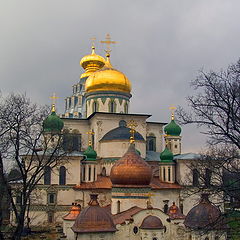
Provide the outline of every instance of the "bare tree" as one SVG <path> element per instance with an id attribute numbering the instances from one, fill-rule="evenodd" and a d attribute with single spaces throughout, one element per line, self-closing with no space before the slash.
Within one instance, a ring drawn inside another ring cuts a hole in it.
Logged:
<path id="1" fill-rule="evenodd" d="M 194 124 L 201 128 L 203 133 L 208 136 L 208 147 L 206 152 L 202 153 L 200 159 L 190 164 L 190 168 L 192 172 L 194 189 L 192 191 L 210 191 L 210 193 L 219 195 L 219 203 L 226 203 L 226 201 L 234 201 L 236 204 L 230 204 L 231 211 L 234 211 L 236 207 L 240 208 L 240 158 L 239 154 L 240 144 L 240 58 L 236 64 L 230 65 L 227 69 L 216 72 L 212 71 L 208 72 L 201 71 L 198 77 L 191 84 L 195 91 L 195 95 L 187 97 L 187 99 L 190 109 L 189 113 L 179 106 L 177 113 L 179 119 L 182 124 Z"/>
<path id="2" fill-rule="evenodd" d="M 188 114 L 183 108 L 178 108 L 177 114 L 183 124 L 196 124 L 200 127 L 204 126 L 204 133 L 208 135 L 212 144 L 227 143 L 234 145 L 239 149 L 240 147 L 240 58 L 237 63 L 229 66 L 226 71 L 215 72 L 211 70 L 208 74 L 201 70 L 196 80 L 191 83 L 195 91 L 194 96 L 189 96 L 187 100 L 191 110 Z"/>
<path id="3" fill-rule="evenodd" d="M 2 156 L 0 159 L 0 181 L 7 186 L 7 191 L 11 204 L 11 208 L 14 214 L 16 220 L 16 224 L 12 239 L 21 239 L 21 235 L 23 231 L 26 218 L 26 214 L 30 203 L 30 197 L 36 186 L 42 178 L 44 174 L 44 169 L 48 166 L 53 167 L 59 164 L 62 160 L 64 155 L 61 148 L 61 134 L 58 132 L 49 133 L 48 137 L 44 137 L 43 121 L 47 116 L 49 112 L 49 109 L 45 107 L 41 107 L 33 103 L 24 95 L 16 94 L 12 94 L 8 97 L 1 100 L 0 105 L 0 152 Z M 22 179 L 16 183 L 21 192 L 21 200 L 17 205 L 14 185 L 11 185 L 4 174 L 3 167 L 3 161 L 12 161 L 13 164 L 18 170 Z M 4 239 L 3 234 L 0 234 L 0 239 Z M 1 215 L 0 217 L 0 225 L 1 223 Z"/>

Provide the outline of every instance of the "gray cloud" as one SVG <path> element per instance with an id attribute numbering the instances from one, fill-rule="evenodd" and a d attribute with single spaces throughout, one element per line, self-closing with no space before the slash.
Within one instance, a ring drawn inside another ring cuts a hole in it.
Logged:
<path id="1" fill-rule="evenodd" d="M 113 66 L 125 73 L 131 81 L 133 86 L 133 95 L 131 106 L 133 112 L 153 114 L 152 121 L 169 121 L 170 115 L 168 108 L 170 104 L 186 106 L 185 97 L 193 93 L 189 86 L 189 82 L 196 77 L 198 70 L 202 68 L 219 70 L 236 61 L 239 57 L 239 19 L 240 1 L 206 0 L 199 1 L 185 0 L 163 1 L 157 0 L 143 1 L 114 1 L 44 0 L 40 1 L 24 0 L 0 1 L 0 27 L 1 31 L 0 46 L 0 71 L 1 91 L 5 94 L 12 92 L 26 92 L 33 100 L 42 104 L 49 104 L 51 92 L 56 92 L 62 99 L 58 101 L 59 112 L 63 110 L 63 99 L 71 93 L 71 86 L 76 83 L 82 70 L 79 66 L 79 59 L 90 52 L 90 38 L 95 35 L 99 41 L 104 39 L 106 33 L 110 33 L 113 39 L 119 42 L 113 48 L 111 59 Z M 200 135 L 199 129 L 188 126 L 183 128 L 183 151 L 197 151 L 204 147 L 205 136 Z M 104 55 L 103 47 L 97 42 L 97 53 Z"/>

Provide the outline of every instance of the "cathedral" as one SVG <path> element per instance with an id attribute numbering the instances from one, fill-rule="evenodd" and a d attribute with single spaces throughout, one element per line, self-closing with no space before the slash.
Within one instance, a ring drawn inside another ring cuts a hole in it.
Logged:
<path id="1" fill-rule="evenodd" d="M 46 167 L 44 177 L 35 190 L 35 197 L 30 210 L 30 225 L 38 225 L 61 224 L 66 238 L 70 240 L 83 239 L 108 240 L 112 239 L 151 240 L 173 239 L 200 240 L 222 240 L 227 238 L 224 231 L 220 208 L 212 204 L 207 193 L 189 196 L 187 192 L 189 188 L 194 188 L 199 180 L 197 174 L 188 169 L 188 164 L 199 159 L 199 154 L 181 152 L 181 128 L 177 123 L 172 109 L 169 123 L 148 121 L 151 115 L 147 114 L 136 114 L 129 112 L 132 84 L 125 74 L 116 69 L 111 62 L 109 44 L 113 43 L 108 34 L 106 38 L 107 49 L 105 58 L 96 54 L 93 44 L 91 54 L 84 56 L 80 61 L 80 65 L 84 70 L 77 82 L 72 87 L 72 94 L 65 99 L 65 113 L 59 116 L 53 103 L 52 111 L 43 124 L 45 134 L 58 131 L 62 136 L 63 140 L 62 146 L 67 153 L 66 160 L 54 168 Z M 215 225 L 216 219 L 221 220 Z M 209 231 L 203 231 L 207 227 Z"/>

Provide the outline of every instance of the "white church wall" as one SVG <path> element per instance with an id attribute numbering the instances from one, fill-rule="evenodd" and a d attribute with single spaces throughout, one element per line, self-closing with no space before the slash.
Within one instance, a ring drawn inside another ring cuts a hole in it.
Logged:
<path id="1" fill-rule="evenodd" d="M 126 152 L 130 144 L 128 140 L 124 140 L 118 141 L 114 140 L 116 141 L 105 141 L 100 143 L 99 146 L 100 150 L 100 154 L 101 158 L 109 158 L 122 157 Z M 136 141 L 135 143 L 136 149 L 140 151 L 141 155 L 141 157 L 145 158 L 146 154 L 146 151 L 145 142 L 140 142 Z M 109 144 L 111 144 L 111 147 L 109 147 Z"/>
<path id="2" fill-rule="evenodd" d="M 166 200 L 169 201 L 168 204 L 169 208 L 171 206 L 174 201 L 179 208 L 179 203 L 180 189 L 160 189 L 162 190 L 158 190 L 152 191 L 152 195 L 150 199 L 151 203 L 151 204 L 154 208 L 158 208 L 162 210 L 164 209 L 164 205 Z"/>

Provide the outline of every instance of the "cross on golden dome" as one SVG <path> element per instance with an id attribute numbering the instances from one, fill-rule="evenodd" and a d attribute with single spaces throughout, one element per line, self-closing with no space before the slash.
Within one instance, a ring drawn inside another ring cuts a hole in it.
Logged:
<path id="1" fill-rule="evenodd" d="M 88 145 L 91 146 L 92 146 L 92 142 L 91 138 L 94 134 L 95 133 L 91 130 L 85 133 L 88 134 Z"/>
<path id="2" fill-rule="evenodd" d="M 171 111 L 171 119 L 174 120 L 174 113 L 176 109 L 176 107 L 172 105 L 172 106 L 169 107 L 169 108 Z"/>
<path id="3" fill-rule="evenodd" d="M 130 129 L 130 135 L 131 133 L 130 139 L 130 143 L 134 143 L 135 141 L 135 135 L 134 137 L 136 130 L 134 129 L 138 126 L 136 122 L 132 119 L 132 120 L 129 121 L 128 126 Z"/>
<path id="4" fill-rule="evenodd" d="M 56 101 L 59 97 L 58 98 L 54 92 L 53 95 L 49 98 L 52 99 L 52 107 L 51 111 L 54 112 L 55 112 L 56 108 L 55 110 Z"/>
<path id="5" fill-rule="evenodd" d="M 106 34 L 106 38 L 105 39 L 107 40 L 103 41 L 99 41 L 102 43 L 105 43 L 107 48 L 105 51 L 107 55 L 110 55 L 111 50 L 110 47 L 111 44 L 116 44 L 117 42 L 116 41 L 112 41 L 110 35 L 111 34 Z"/>

